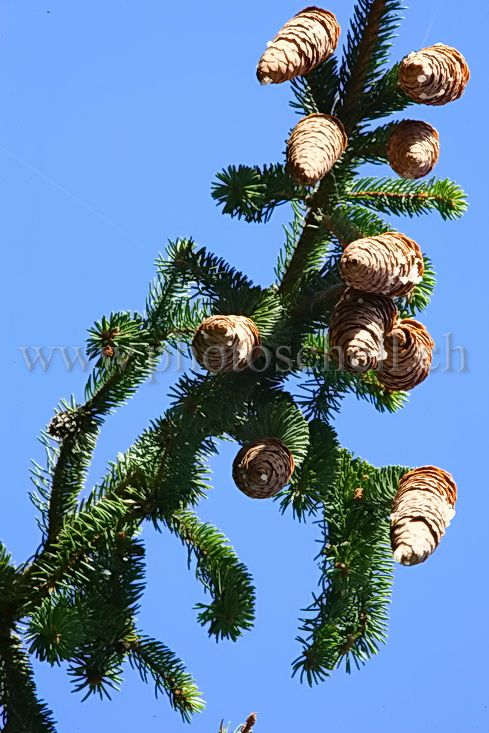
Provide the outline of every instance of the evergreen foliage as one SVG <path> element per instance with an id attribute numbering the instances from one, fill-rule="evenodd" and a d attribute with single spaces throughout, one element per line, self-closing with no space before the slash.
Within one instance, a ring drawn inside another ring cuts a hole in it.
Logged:
<path id="1" fill-rule="evenodd" d="M 87 353 L 93 364 L 83 402 L 62 400 L 40 440 L 46 455 L 45 465 L 34 464 L 32 500 L 39 514 L 40 544 L 28 561 L 17 567 L 0 544 L 0 698 L 5 732 L 55 733 L 52 714 L 37 696 L 28 654 L 54 665 L 66 662 L 75 690 L 85 695 L 107 696 L 121 685 L 124 665 L 130 663 L 187 721 L 205 705 L 194 681 L 172 650 L 137 629 L 135 616 L 145 584 L 145 549 L 139 534 L 145 522 L 176 535 L 187 549 L 189 565 L 209 596 L 207 603 L 197 602 L 198 620 L 216 641 L 237 638 L 254 623 L 255 591 L 251 575 L 238 558 L 227 538 L 209 523 L 202 523 L 193 510 L 210 487 L 208 462 L 222 437 L 244 444 L 266 437 L 278 438 L 287 446 L 297 465 L 289 484 L 275 497 L 282 512 L 290 511 L 298 521 L 314 520 L 319 530 L 319 588 L 301 621 L 299 641 L 303 649 L 292 670 L 311 684 L 322 680 L 344 661 L 346 669 L 363 664 L 385 640 L 393 563 L 388 538 L 388 514 L 399 480 L 408 469 L 396 466 L 377 469 L 340 446 L 332 422 L 345 394 L 353 394 L 381 412 L 400 410 L 408 394 L 384 389 L 374 372 L 359 374 L 342 371 L 330 355 L 326 331 L 335 303 L 344 291 L 338 263 L 344 246 L 355 240 L 396 230 L 378 214 L 417 216 L 436 209 L 444 220 L 460 217 L 467 208 L 464 192 L 450 180 L 413 181 L 388 177 L 360 177 L 358 169 L 365 162 L 386 163 L 385 148 L 393 122 L 374 127 L 372 121 L 405 109 L 411 102 L 398 85 L 399 64 L 385 70 L 401 7 L 399 0 L 358 0 L 341 58 L 329 58 L 307 75 L 292 80 L 293 106 L 300 114 L 321 113 L 337 115 L 346 127 L 350 143 L 342 156 L 313 190 L 293 183 L 283 162 L 264 165 L 231 165 L 217 175 L 212 194 L 224 213 L 251 222 L 267 222 L 278 205 L 291 204 L 293 220 L 285 229 L 285 243 L 277 258 L 276 281 L 265 289 L 190 239 L 177 239 L 156 262 L 157 271 L 142 312 L 118 311 L 101 318 L 88 330 Z M 189 369 L 171 390 L 169 407 L 155 418 L 124 454 L 119 454 L 96 485 L 81 500 L 97 437 L 106 417 L 134 395 L 167 350 L 188 355 L 194 330 L 207 316 L 216 314 L 247 316 L 259 327 L 264 353 L 244 372 L 213 374 Z M 436 281 L 432 262 L 425 256 L 425 274 L 410 297 L 396 301 L 401 317 L 414 317 L 429 305 Z"/>

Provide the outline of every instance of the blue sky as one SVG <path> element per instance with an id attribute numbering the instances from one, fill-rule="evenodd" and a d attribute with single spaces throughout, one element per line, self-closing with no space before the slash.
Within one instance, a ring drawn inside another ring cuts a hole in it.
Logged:
<path id="1" fill-rule="evenodd" d="M 47 424 L 60 397 L 81 396 L 86 376 L 78 364 L 69 372 L 57 353 L 48 370 L 28 370 L 19 346 L 83 346 L 86 328 L 104 313 L 119 309 L 142 309 L 155 258 L 170 237 L 190 235 L 264 285 L 270 282 L 288 211 L 280 208 L 268 225 L 252 225 L 223 217 L 209 195 L 214 173 L 230 163 L 262 164 L 283 159 L 284 142 L 297 117 L 288 105 L 288 85 L 260 88 L 254 69 L 267 41 L 301 6 L 289 0 L 196 3 L 119 0 L 72 2 L 57 0 L 5 0 L 0 52 L 2 113 L 0 143 L 3 264 L 2 307 L 2 450 L 3 506 L 0 535 L 19 563 L 32 553 L 40 540 L 27 494 L 29 458 L 43 459 L 36 435 Z M 255 732 L 340 731 L 452 732 L 489 730 L 486 676 L 488 592 L 485 542 L 488 511 L 487 475 L 482 458 L 486 450 L 487 272 L 485 172 L 487 168 L 487 5 L 481 1 L 425 0 L 409 8 L 392 56 L 396 61 L 410 51 L 440 41 L 461 49 L 469 63 L 473 77 L 462 100 L 443 107 L 410 108 L 408 116 L 432 122 L 441 135 L 441 157 L 435 173 L 455 179 L 470 195 L 470 210 L 461 222 L 445 223 L 436 214 L 396 224 L 432 257 L 439 279 L 434 299 L 423 320 L 442 351 L 446 332 L 467 351 L 467 371 L 460 373 L 455 352 L 452 371 L 439 370 L 414 391 L 407 407 L 397 415 L 379 415 L 369 406 L 348 398 L 336 423 L 342 443 L 376 465 L 433 463 L 453 473 L 459 487 L 457 514 L 436 554 L 421 567 L 397 568 L 388 644 L 365 668 L 348 676 L 341 670 L 321 686 L 311 689 L 290 678 L 290 663 L 297 655 L 297 618 L 316 584 L 314 528 L 280 516 L 274 502 L 252 502 L 234 488 L 229 471 L 236 448 L 227 443 L 214 463 L 213 491 L 197 513 L 223 530 L 253 574 L 257 585 L 257 626 L 237 643 L 213 643 L 195 622 L 194 606 L 203 592 L 186 568 L 186 554 L 176 539 L 145 529 L 149 579 L 138 621 L 145 632 L 162 640 L 187 662 L 209 705 L 191 726 L 195 733 L 217 733 L 221 717 L 238 725 L 252 710 L 260 713 Z M 71 691 L 64 670 L 37 665 L 39 691 L 51 705 L 61 731 L 132 730 L 176 732 L 187 729 L 177 714 L 128 668 L 124 688 L 109 702 L 81 701 Z M 131 444 L 150 419 L 163 411 L 175 373 L 164 373 L 142 387 L 132 402 L 108 419 L 97 448 L 91 479 L 95 481 L 108 461 Z M 336 13 L 345 37 L 353 3 L 335 1 L 327 7 Z"/>

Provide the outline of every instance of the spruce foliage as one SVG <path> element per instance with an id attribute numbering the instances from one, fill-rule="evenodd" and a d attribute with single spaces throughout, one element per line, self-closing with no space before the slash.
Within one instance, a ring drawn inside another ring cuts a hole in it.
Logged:
<path id="1" fill-rule="evenodd" d="M 436 210 L 445 221 L 463 215 L 467 205 L 463 191 L 449 179 L 421 181 L 360 176 L 359 167 L 366 162 L 385 164 L 385 147 L 393 122 L 374 127 L 374 121 L 405 109 L 411 102 L 398 85 L 399 63 L 386 70 L 395 29 L 400 24 L 400 0 L 358 0 L 342 53 L 292 82 L 293 106 L 301 115 L 320 112 L 339 116 L 346 128 L 350 143 L 338 162 L 313 190 L 293 183 L 283 162 L 260 165 L 231 165 L 217 175 L 212 194 L 224 213 L 251 222 L 267 222 L 279 205 L 291 204 L 293 221 L 285 227 L 285 243 L 277 258 L 276 281 L 265 289 L 190 239 L 177 239 L 156 262 L 156 274 L 142 312 L 120 311 L 101 318 L 88 330 L 87 353 L 93 364 L 82 401 L 63 399 L 55 410 L 55 418 L 39 437 L 46 454 L 45 465 L 34 464 L 32 501 L 38 513 L 40 544 L 31 559 L 17 567 L 0 544 L 0 700 L 6 732 L 53 733 L 53 714 L 37 696 L 28 655 L 52 665 L 66 663 L 75 689 L 84 699 L 93 694 L 108 696 L 120 686 L 127 661 L 187 720 L 205 706 L 194 681 L 172 650 L 138 630 L 135 619 L 145 582 L 144 522 L 176 535 L 187 549 L 189 565 L 209 596 L 197 604 L 198 620 L 215 640 L 236 639 L 254 625 L 255 588 L 250 573 L 239 560 L 228 539 L 211 524 L 201 522 L 194 510 L 209 488 L 208 459 L 217 452 L 217 440 L 225 438 L 244 444 L 269 436 L 285 442 L 297 465 L 289 485 L 275 497 L 280 510 L 318 527 L 320 583 L 300 624 L 301 651 L 292 671 L 310 684 L 321 681 L 344 662 L 347 671 L 366 662 L 385 640 L 393 563 L 388 538 L 388 514 L 399 480 L 408 469 L 394 466 L 377 469 L 340 446 L 332 422 L 344 396 L 352 393 L 379 411 L 395 412 L 405 406 L 407 393 L 386 391 L 373 372 L 355 374 L 341 370 L 330 357 L 326 330 L 334 306 L 344 289 L 338 265 L 343 246 L 357 239 L 396 230 L 383 216 L 416 216 Z M 109 464 L 105 475 L 81 500 L 97 437 L 107 416 L 133 397 L 166 351 L 189 354 L 194 330 L 208 315 L 245 315 L 258 325 L 265 350 L 251 368 L 239 373 L 217 374 L 188 370 L 171 390 L 168 409 L 154 419 L 133 445 Z M 436 282 L 431 260 L 425 255 L 425 273 L 411 297 L 398 300 L 400 316 L 414 317 L 429 304 Z"/>

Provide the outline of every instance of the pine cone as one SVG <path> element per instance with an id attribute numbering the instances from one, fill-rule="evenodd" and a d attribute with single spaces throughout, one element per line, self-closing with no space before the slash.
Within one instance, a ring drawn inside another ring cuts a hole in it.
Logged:
<path id="1" fill-rule="evenodd" d="M 392 391 L 412 389 L 426 379 L 429 374 L 432 361 L 432 350 L 434 346 L 434 342 L 425 327 L 415 319 L 403 319 L 396 324 L 390 333 L 388 333 L 384 341 L 385 357 L 378 369 L 377 375 L 380 382 L 388 389 Z"/>
<path id="2" fill-rule="evenodd" d="M 454 48 L 439 43 L 429 47 L 425 48 L 418 52 L 411 52 L 402 62 L 400 68 L 399 83 L 406 94 L 415 102 L 430 105 L 443 105 L 451 101 L 457 100 L 461 96 L 470 77 L 470 72 L 464 57 Z"/>
<path id="3" fill-rule="evenodd" d="M 81 415 L 77 412 L 73 410 L 67 410 L 54 415 L 47 427 L 47 433 L 57 440 L 62 440 L 67 437 L 72 436 L 79 432 L 81 427 Z"/>
<path id="4" fill-rule="evenodd" d="M 251 319 L 244 316 L 211 316 L 203 321 L 197 329 L 192 342 L 192 351 L 199 364 L 211 372 L 241 372 L 262 354 L 260 332 L 257 325 Z"/>
<path id="5" fill-rule="evenodd" d="M 376 369 L 383 352 L 382 346 L 385 334 L 391 331 L 397 312 L 396 308 L 392 300 L 385 297 L 348 288 L 337 304 L 332 316 L 329 328 L 329 341 L 330 349 L 337 351 L 335 355 L 340 367 L 355 373 L 363 373 L 371 369 Z"/>
<path id="6" fill-rule="evenodd" d="M 393 504 L 390 518 L 391 528 L 391 542 L 395 561 L 408 566 L 424 562 L 436 548 L 455 513 L 454 508 L 457 492 L 457 488 L 452 476 L 442 469 L 432 466 L 422 466 L 404 475 L 400 482 Z"/>
<path id="7" fill-rule="evenodd" d="M 275 37 L 268 45 L 257 66 L 257 77 L 261 84 L 280 83 L 308 73 L 318 65 L 332 55 L 338 43 L 340 28 L 333 13 L 316 7 L 307 7 L 286 23 Z"/>
<path id="8" fill-rule="evenodd" d="M 346 246 L 340 261 L 340 267 L 341 275 L 348 285 L 362 291 L 374 293 L 394 298 L 408 295 L 421 279 L 424 271 L 424 264 L 421 252 L 417 243 L 403 234 L 396 232 L 389 232 L 381 235 L 359 239 Z"/>
<path id="9" fill-rule="evenodd" d="M 405 120 L 395 126 L 389 138 L 387 146 L 387 154 L 390 166 L 400 176 L 407 179 L 417 179 L 429 174 L 437 163 L 440 149 L 438 132 L 430 124 L 421 121 Z"/>
<path id="10" fill-rule="evenodd" d="M 233 478 L 238 488 L 249 497 L 261 499 L 272 497 L 286 485 L 292 475 L 295 466 L 293 457 L 284 443 L 276 438 L 263 438 L 241 448 L 236 457 L 233 464 Z"/>
<path id="11" fill-rule="evenodd" d="M 198 327 L 193 338 L 192 345 L 193 354 L 200 365 L 214 373 L 221 372 L 240 371 L 245 369 L 262 353 L 259 329 L 251 319 L 243 316 L 223 316 L 219 315 L 207 318 Z"/>
<path id="12" fill-rule="evenodd" d="M 310 186 L 314 185 L 325 176 L 339 158 L 346 147 L 348 140 L 343 125 L 340 120 L 332 116 L 323 114 L 312 114 L 300 120 L 293 130 L 289 138 L 287 146 L 287 154 L 288 170 L 292 178 L 301 185 Z"/>

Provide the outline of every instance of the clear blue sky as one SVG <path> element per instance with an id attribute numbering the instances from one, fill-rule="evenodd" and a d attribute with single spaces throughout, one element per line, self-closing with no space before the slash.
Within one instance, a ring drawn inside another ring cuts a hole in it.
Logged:
<path id="1" fill-rule="evenodd" d="M 288 106 L 288 86 L 260 88 L 254 69 L 267 40 L 302 6 L 291 0 L 204 3 L 120 0 L 69 2 L 61 0 L 4 0 L 0 53 L 2 114 L 0 120 L 2 283 L 2 505 L 0 535 L 20 563 L 39 543 L 33 509 L 27 496 L 29 458 L 43 459 L 35 434 L 48 423 L 58 399 L 74 393 L 81 400 L 86 376 L 78 365 L 68 372 L 57 354 L 47 372 L 26 369 L 19 346 L 82 346 L 87 326 L 111 309 L 142 309 L 154 257 L 171 237 L 190 235 L 263 284 L 269 283 L 288 211 L 280 208 L 269 225 L 252 225 L 222 217 L 209 194 L 214 172 L 229 164 L 281 161 L 287 133 L 297 117 Z M 187 662 L 208 701 L 207 711 L 193 722 L 194 733 L 217 733 L 221 717 L 237 725 L 252 711 L 259 711 L 256 733 L 304 731 L 421 733 L 489 731 L 487 704 L 487 469 L 482 458 L 487 446 L 487 190 L 487 56 L 488 6 L 481 0 L 425 0 L 409 9 L 392 57 L 396 61 L 411 50 L 441 41 L 461 49 L 471 66 L 472 79 L 462 100 L 443 107 L 410 108 L 408 116 L 427 120 L 439 129 L 442 149 L 437 175 L 453 177 L 469 192 L 471 208 L 463 220 L 446 224 L 435 214 L 397 224 L 433 258 L 440 282 L 424 321 L 441 349 L 445 332 L 468 351 L 468 372 L 437 372 L 413 392 L 409 405 L 398 415 L 378 415 L 371 406 L 348 399 L 336 424 L 343 444 L 377 465 L 433 463 L 453 473 L 460 488 L 457 514 L 437 553 L 421 567 L 397 568 L 388 645 L 359 673 L 336 672 L 331 680 L 313 690 L 290 678 L 290 663 L 300 651 L 295 640 L 299 609 L 308 603 L 316 582 L 314 527 L 281 517 L 274 502 L 252 502 L 234 488 L 229 471 L 235 448 L 227 444 L 214 464 L 214 490 L 198 512 L 226 532 L 257 583 L 257 627 L 236 643 L 215 644 L 195 622 L 194 604 L 202 599 L 202 590 L 186 567 L 186 555 L 178 541 L 145 527 L 149 580 L 139 620 L 145 632 L 162 640 Z M 39 691 L 51 705 L 61 731 L 145 730 L 178 733 L 189 727 L 128 668 L 123 691 L 104 704 L 94 699 L 83 703 L 73 694 L 64 671 L 37 665 Z M 174 374 L 163 374 L 142 388 L 133 402 L 108 419 L 97 448 L 91 480 L 95 481 L 108 461 L 131 444 L 150 419 L 163 411 Z M 353 2 L 333 1 L 329 8 L 338 15 L 344 37 Z"/>

